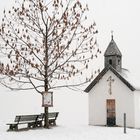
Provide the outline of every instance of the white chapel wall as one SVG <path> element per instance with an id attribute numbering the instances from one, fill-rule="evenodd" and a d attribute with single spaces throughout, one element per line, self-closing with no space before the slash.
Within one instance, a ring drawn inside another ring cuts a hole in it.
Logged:
<path id="1" fill-rule="evenodd" d="M 115 99 L 116 103 L 116 124 L 120 126 L 124 125 L 123 124 L 123 114 L 126 113 L 127 117 L 127 126 L 130 127 L 134 127 L 135 122 L 134 121 L 134 96 L 132 91 L 113 73 L 109 70 L 102 78 L 94 87 L 89 93 L 89 124 L 92 125 L 106 125 L 106 114 L 107 116 L 106 109 L 106 100 L 109 99 Z M 109 76 L 113 76 L 111 77 L 115 80 L 112 84 L 112 95 L 109 94 L 109 86 L 107 80 Z"/>
<path id="2" fill-rule="evenodd" d="M 135 108 L 135 128 L 140 128 L 140 91 L 135 91 L 134 94 Z"/>

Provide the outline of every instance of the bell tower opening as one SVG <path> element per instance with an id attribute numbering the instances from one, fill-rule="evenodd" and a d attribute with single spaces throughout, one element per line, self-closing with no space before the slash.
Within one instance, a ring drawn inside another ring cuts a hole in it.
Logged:
<path id="1" fill-rule="evenodd" d="M 109 59 L 109 64 L 112 65 L 112 59 Z"/>

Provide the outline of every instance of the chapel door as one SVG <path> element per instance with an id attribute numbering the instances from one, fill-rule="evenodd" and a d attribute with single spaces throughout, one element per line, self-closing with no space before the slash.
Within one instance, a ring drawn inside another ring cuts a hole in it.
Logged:
<path id="1" fill-rule="evenodd" d="M 112 126 L 116 125 L 116 119 L 115 106 L 115 100 L 113 99 L 108 99 L 106 103 L 107 105 L 107 124 L 108 126 Z"/>

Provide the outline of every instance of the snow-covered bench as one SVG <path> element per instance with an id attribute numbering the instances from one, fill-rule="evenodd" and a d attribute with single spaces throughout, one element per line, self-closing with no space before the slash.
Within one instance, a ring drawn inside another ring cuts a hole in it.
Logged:
<path id="1" fill-rule="evenodd" d="M 17 131 L 18 129 L 18 125 L 27 124 L 27 128 L 29 129 L 32 128 L 41 127 L 42 125 L 43 120 L 44 120 L 45 115 L 43 112 L 42 114 L 32 115 L 20 115 L 16 116 L 14 121 L 15 122 L 6 124 L 10 126 L 9 127 L 8 131 L 14 131 L 12 130 Z M 49 126 L 50 125 L 56 125 L 56 120 L 58 116 L 59 112 L 50 112 L 48 115 Z"/>
<path id="2" fill-rule="evenodd" d="M 18 129 L 18 125 L 25 124 L 27 124 L 27 128 L 31 128 L 40 127 L 42 126 L 42 123 L 44 115 L 42 114 L 38 114 L 40 115 L 20 115 L 16 116 L 14 121 L 15 122 L 6 124 L 9 125 L 9 129 L 7 130 L 13 130 L 17 131 Z"/>

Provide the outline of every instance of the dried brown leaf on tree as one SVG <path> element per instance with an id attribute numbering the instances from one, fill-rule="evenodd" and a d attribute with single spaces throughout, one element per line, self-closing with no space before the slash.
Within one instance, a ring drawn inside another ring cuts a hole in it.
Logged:
<path id="1" fill-rule="evenodd" d="M 89 24 L 88 19 L 87 11 L 89 10 L 87 5 L 85 5 L 79 0 L 53 0 L 49 1 L 39 0 L 23 0 L 21 3 L 20 0 L 12 8 L 7 11 L 3 10 L 3 15 L 2 22 L 0 28 L 1 45 L 3 46 L 2 55 L 6 55 L 7 61 L 2 60 L 0 67 L 1 74 L 8 77 L 8 74 L 15 75 L 11 82 L 15 82 L 20 81 L 17 85 L 12 86 L 8 88 L 15 89 L 25 89 L 23 90 L 33 89 L 42 94 L 43 92 L 55 89 L 61 87 L 74 87 L 85 84 L 89 81 L 86 77 L 86 73 L 89 74 L 88 70 L 90 70 L 91 65 L 90 63 L 93 58 L 98 56 L 98 54 L 102 52 L 97 47 L 96 35 L 97 31 L 95 22 Z M 4 80 L 0 82 L 6 83 L 6 81 Z M 66 83 L 62 81 L 65 79 Z M 16 79 L 18 76 L 18 80 Z"/>

